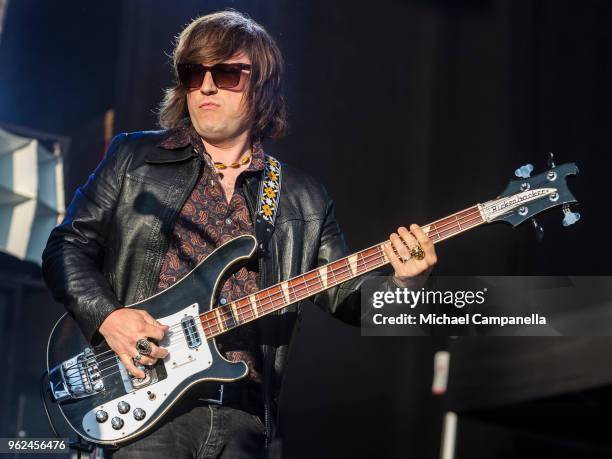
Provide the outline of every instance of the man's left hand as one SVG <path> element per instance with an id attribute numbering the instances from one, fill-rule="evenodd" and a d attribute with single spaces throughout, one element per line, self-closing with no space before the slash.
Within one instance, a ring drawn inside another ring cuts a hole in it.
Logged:
<path id="1" fill-rule="evenodd" d="M 389 240 L 383 244 L 383 248 L 388 259 L 395 270 L 394 279 L 397 284 L 402 287 L 408 287 L 416 285 L 417 275 L 422 282 L 428 276 L 434 266 L 437 262 L 437 257 L 433 243 L 421 228 L 417 224 L 412 224 L 409 231 L 406 227 L 400 227 L 397 232 L 390 235 Z M 418 251 L 419 244 L 424 254 L 423 260 L 419 260 L 409 253 L 414 250 Z"/>

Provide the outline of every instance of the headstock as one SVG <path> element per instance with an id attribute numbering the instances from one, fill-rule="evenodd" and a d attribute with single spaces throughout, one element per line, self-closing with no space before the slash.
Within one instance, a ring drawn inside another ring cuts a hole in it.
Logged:
<path id="1" fill-rule="evenodd" d="M 555 207 L 561 207 L 564 215 L 562 226 L 569 226 L 580 219 L 580 214 L 570 210 L 570 204 L 578 202 L 567 187 L 567 176 L 578 174 L 578 167 L 573 163 L 566 163 L 559 166 L 554 165 L 551 152 L 550 154 L 548 170 L 532 177 L 533 166 L 528 164 L 517 169 L 514 174 L 519 178 L 510 181 L 507 187 L 498 198 L 481 204 L 481 212 L 487 222 L 504 221 L 516 227 L 530 218 L 541 236 L 544 230 L 537 223 L 534 217 L 539 214 Z"/>

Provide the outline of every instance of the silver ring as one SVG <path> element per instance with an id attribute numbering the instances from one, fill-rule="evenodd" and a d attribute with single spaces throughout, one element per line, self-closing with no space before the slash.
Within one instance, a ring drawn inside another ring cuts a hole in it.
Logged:
<path id="1" fill-rule="evenodd" d="M 146 356 L 150 355 L 152 351 L 152 347 L 151 342 L 144 338 L 140 339 L 136 342 L 136 349 L 139 354 Z"/>
<path id="2" fill-rule="evenodd" d="M 138 354 L 134 357 L 133 358 L 133 359 L 136 363 L 140 363 L 142 356 L 140 353 Z"/>
<path id="3" fill-rule="evenodd" d="M 411 256 L 404 256 L 402 257 L 401 258 L 402 262 L 404 263 L 408 262 L 411 258 Z"/>

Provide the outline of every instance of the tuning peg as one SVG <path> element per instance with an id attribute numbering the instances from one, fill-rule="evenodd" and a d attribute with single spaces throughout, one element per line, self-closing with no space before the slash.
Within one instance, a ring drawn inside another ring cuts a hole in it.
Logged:
<path id="1" fill-rule="evenodd" d="M 552 152 L 548 152 L 548 158 L 547 160 L 548 168 L 552 168 L 556 167 L 555 163 L 554 162 L 554 153 Z"/>
<path id="2" fill-rule="evenodd" d="M 581 218 L 580 214 L 576 212 L 572 212 L 570 208 L 569 209 L 569 205 L 565 204 L 562 209 L 564 214 L 564 217 L 562 221 L 563 226 L 566 227 L 570 226 L 577 222 Z"/>
<path id="3" fill-rule="evenodd" d="M 529 178 L 531 174 L 531 173 L 534 169 L 534 166 L 531 164 L 527 164 L 522 166 L 515 170 L 515 176 L 521 178 Z"/>
<path id="4" fill-rule="evenodd" d="M 544 231 L 543 227 L 539 224 L 535 218 L 531 218 L 531 221 L 534 228 L 536 232 L 536 235 L 538 242 L 542 242 L 544 235 Z"/>

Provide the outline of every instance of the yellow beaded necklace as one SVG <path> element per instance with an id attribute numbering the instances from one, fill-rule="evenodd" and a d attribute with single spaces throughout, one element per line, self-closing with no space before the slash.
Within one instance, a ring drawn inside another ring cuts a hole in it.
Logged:
<path id="1" fill-rule="evenodd" d="M 251 156 L 251 149 L 249 149 L 239 161 L 228 165 L 224 164 L 225 163 L 215 161 L 214 164 L 217 169 L 221 170 L 225 169 L 229 167 L 235 169 L 247 164 L 248 164 L 249 161 Z"/>

